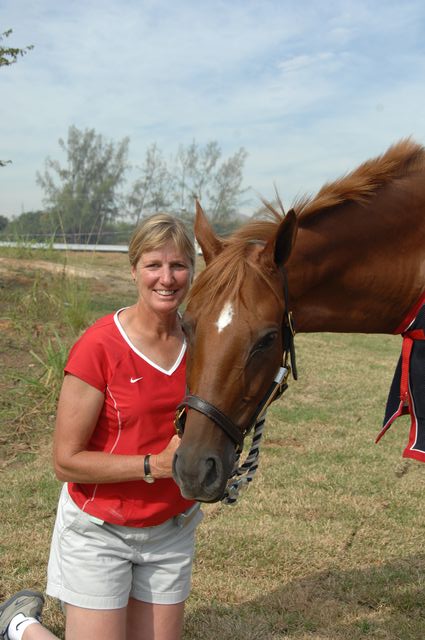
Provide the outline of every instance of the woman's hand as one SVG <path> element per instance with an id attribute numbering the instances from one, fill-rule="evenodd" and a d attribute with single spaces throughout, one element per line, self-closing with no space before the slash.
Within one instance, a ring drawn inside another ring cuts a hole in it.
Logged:
<path id="1" fill-rule="evenodd" d="M 175 452 L 180 444 L 180 438 L 176 433 L 172 438 L 165 449 L 158 454 L 152 454 L 149 461 L 152 475 L 155 479 L 172 477 L 172 465 Z"/>

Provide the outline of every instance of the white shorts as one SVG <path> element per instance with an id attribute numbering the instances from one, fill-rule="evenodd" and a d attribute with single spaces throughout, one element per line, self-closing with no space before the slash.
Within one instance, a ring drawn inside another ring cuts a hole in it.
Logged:
<path id="1" fill-rule="evenodd" d="M 199 509 L 193 517 L 181 517 L 172 518 L 161 525 L 145 528 L 125 527 L 102 522 L 79 509 L 70 497 L 65 484 L 59 502 L 51 546 L 48 569 L 47 594 L 69 604 L 85 608 L 98 609 L 112 609 L 126 607 L 129 597 L 149 603 L 172 604 L 184 601 L 190 593 L 195 531 L 203 516 Z"/>

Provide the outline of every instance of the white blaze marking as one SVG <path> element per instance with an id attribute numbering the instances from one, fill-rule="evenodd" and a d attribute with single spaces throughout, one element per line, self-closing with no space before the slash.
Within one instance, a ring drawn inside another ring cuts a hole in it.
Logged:
<path id="1" fill-rule="evenodd" d="M 217 322 L 215 323 L 220 334 L 223 330 L 223 329 L 230 325 L 232 321 L 234 313 L 233 307 L 231 303 L 227 302 L 224 306 L 219 317 Z"/>

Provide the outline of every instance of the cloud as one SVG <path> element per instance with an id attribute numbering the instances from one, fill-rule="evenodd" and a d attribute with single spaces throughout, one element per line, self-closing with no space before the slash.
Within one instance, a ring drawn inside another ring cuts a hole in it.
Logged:
<path id="1" fill-rule="evenodd" d="M 326 3 L 267 0 L 199 1 L 143 0 L 74 0 L 64 4 L 48 0 L 2 0 L 2 25 L 14 28 L 13 43 L 22 46 L 33 43 L 36 47 L 13 67 L 1 70 L 2 100 L 0 107 L 2 128 L 0 157 L 14 162 L 0 172 L 0 213 L 9 215 L 41 205 L 41 193 L 35 182 L 36 170 L 42 170 L 45 156 L 61 158 L 57 138 L 66 137 L 69 126 L 88 127 L 115 141 L 129 135 L 131 162 L 141 165 L 147 145 L 156 142 L 166 156 L 176 151 L 178 144 L 216 139 L 226 154 L 234 153 L 241 145 L 247 148 L 246 183 L 266 195 L 272 194 L 273 180 L 282 183 L 290 198 L 299 191 L 319 189 L 323 180 L 343 173 L 404 135 L 412 134 L 421 142 L 425 141 L 423 116 L 424 32 L 425 5 L 417 0 L 407 0 L 402 4 L 347 0 Z"/>

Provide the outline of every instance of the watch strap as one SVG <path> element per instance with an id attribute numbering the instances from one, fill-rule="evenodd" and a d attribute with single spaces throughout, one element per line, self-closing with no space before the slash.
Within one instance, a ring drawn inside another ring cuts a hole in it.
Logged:
<path id="1" fill-rule="evenodd" d="M 152 475 L 150 464 L 150 460 L 151 454 L 147 454 L 144 458 L 144 479 L 149 482 L 154 482 L 154 479 Z"/>

